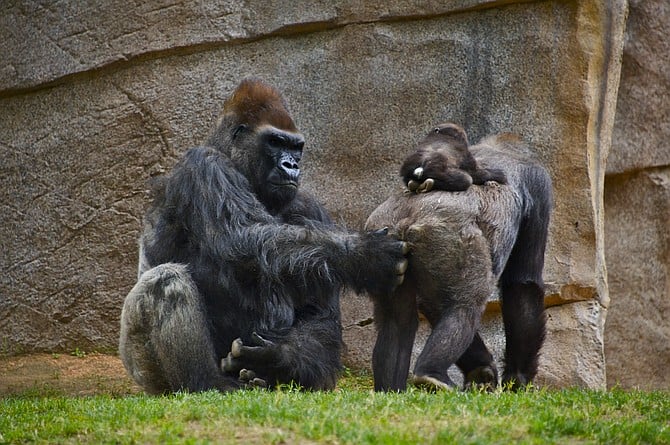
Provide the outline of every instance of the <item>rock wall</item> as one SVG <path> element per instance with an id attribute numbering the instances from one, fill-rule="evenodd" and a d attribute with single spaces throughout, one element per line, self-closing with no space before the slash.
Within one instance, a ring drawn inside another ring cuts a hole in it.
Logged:
<path id="1" fill-rule="evenodd" d="M 89 9 L 67 1 L 56 4 L 16 0 L 0 11 L 0 47 L 7 60 L 0 72 L 1 221 L 0 341 L 4 352 L 69 349 L 115 350 L 121 303 L 136 279 L 136 242 L 146 201 L 146 179 L 170 168 L 184 150 L 204 140 L 225 97 L 243 76 L 260 75 L 284 92 L 296 122 L 307 138 L 304 185 L 322 199 L 337 221 L 356 229 L 399 182 L 396 171 L 403 156 L 433 124 L 447 120 L 461 123 L 474 141 L 489 133 L 512 131 L 524 135 L 547 165 L 555 183 L 555 203 L 546 262 L 549 331 L 538 381 L 553 386 L 604 387 L 603 327 L 608 297 L 604 259 L 603 184 L 618 83 L 627 1 L 504 1 L 458 0 L 445 7 L 441 2 L 292 2 L 232 1 L 223 6 L 206 6 L 192 0 L 176 4 L 154 0 L 137 5 L 115 0 Z M 346 295 L 342 299 L 349 366 L 368 366 L 374 334 L 369 304 L 364 296 Z M 486 316 L 485 334 L 500 356 L 502 341 L 497 305 L 493 301 Z"/>
<path id="2" fill-rule="evenodd" d="M 605 192 L 606 224 L 606 251 L 611 299 L 606 326 L 605 347 L 607 362 L 608 386 L 652 388 L 670 388 L 670 251 L 670 35 L 666 27 L 670 20 L 670 4 L 664 0 L 632 0 L 627 25 L 621 79 L 611 153 L 608 161 Z"/>

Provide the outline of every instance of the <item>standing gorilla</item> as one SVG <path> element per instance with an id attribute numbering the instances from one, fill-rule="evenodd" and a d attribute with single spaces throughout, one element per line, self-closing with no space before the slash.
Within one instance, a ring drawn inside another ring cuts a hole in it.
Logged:
<path id="1" fill-rule="evenodd" d="M 406 244 L 387 236 L 385 231 L 360 234 L 333 227 L 325 210 L 310 196 L 298 190 L 304 140 L 292 121 L 283 99 L 275 89 L 256 79 L 245 79 L 224 104 L 222 115 L 206 146 L 189 149 L 168 176 L 157 182 L 140 241 L 139 279 L 125 300 L 121 318 L 120 355 L 129 374 L 150 394 L 182 390 L 197 391 L 212 389 L 229 390 L 248 385 L 273 385 L 293 381 L 309 389 L 333 389 L 340 369 L 341 335 L 339 297 L 343 285 L 377 294 L 388 294 L 404 279 Z"/>
<path id="2" fill-rule="evenodd" d="M 474 185 L 461 192 L 445 192 L 435 188 L 427 193 L 397 192 L 373 212 L 366 223 L 367 228 L 389 226 L 391 233 L 410 243 L 411 253 L 404 283 L 387 297 L 373 296 L 375 319 L 378 335 L 373 354 L 373 367 L 376 390 L 404 390 L 407 381 L 411 354 L 418 322 L 417 311 L 423 313 L 433 329 L 415 365 L 413 380 L 415 384 L 439 388 L 454 387 L 446 371 L 454 363 L 463 371 L 465 384 L 497 385 L 498 375 L 493 358 L 477 332 L 480 319 L 488 298 L 499 285 L 506 339 L 505 366 L 502 381 L 514 389 L 531 382 L 537 372 L 539 352 L 545 337 L 544 295 L 542 273 L 552 199 L 550 178 L 545 169 L 534 160 L 531 151 L 514 135 L 504 134 L 490 137 L 469 149 L 479 165 L 493 172 L 507 184 L 488 182 L 480 186 Z M 412 172 L 424 165 L 438 164 L 445 151 L 433 150 L 409 154 L 402 171 Z M 420 184 L 413 188 L 418 192 L 430 190 L 431 184 Z M 433 180 L 424 174 L 423 182 Z"/>

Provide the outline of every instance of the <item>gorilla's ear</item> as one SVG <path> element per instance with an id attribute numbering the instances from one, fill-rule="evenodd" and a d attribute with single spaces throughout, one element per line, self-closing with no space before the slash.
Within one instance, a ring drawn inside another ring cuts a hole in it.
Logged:
<path id="1" fill-rule="evenodd" d="M 234 140 L 238 137 L 240 133 L 244 132 L 248 129 L 247 125 L 243 124 L 241 124 L 236 127 L 235 128 L 232 135 L 232 139 Z"/>

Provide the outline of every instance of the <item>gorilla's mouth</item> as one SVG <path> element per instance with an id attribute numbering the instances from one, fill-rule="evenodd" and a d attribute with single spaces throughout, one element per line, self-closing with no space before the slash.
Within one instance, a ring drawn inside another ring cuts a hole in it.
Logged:
<path id="1" fill-rule="evenodd" d="M 277 187 L 284 187 L 297 188 L 299 184 L 295 181 L 283 181 L 281 182 L 271 182 L 272 186 Z"/>

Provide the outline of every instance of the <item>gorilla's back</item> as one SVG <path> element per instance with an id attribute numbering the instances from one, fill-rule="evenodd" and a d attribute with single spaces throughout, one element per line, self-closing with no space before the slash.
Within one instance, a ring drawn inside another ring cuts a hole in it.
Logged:
<path id="1" fill-rule="evenodd" d="M 410 243 L 409 266 L 406 277 L 408 285 L 415 285 L 419 293 L 419 303 L 422 295 L 431 298 L 440 294 L 438 300 L 446 302 L 470 301 L 474 299 L 483 303 L 493 290 L 491 259 L 487 240 L 477 224 L 478 201 L 471 191 L 472 186 L 467 192 L 443 192 L 439 191 L 420 194 L 396 193 L 374 211 L 366 223 L 367 228 L 389 227 L 389 232 Z M 455 279 L 468 274 L 468 279 Z M 468 283 L 467 289 L 462 285 Z"/>
<path id="2" fill-rule="evenodd" d="M 507 184 L 490 182 L 480 186 L 473 185 L 463 192 L 433 191 L 426 193 L 410 193 L 404 189 L 398 189 L 370 215 L 366 223 L 366 229 L 389 228 L 390 233 L 409 242 L 411 247 L 409 276 L 423 292 L 439 292 L 436 286 L 446 287 L 446 293 L 455 299 L 470 298 L 474 288 L 479 300 L 484 288 L 490 289 L 486 297 L 491 294 L 513 248 L 523 210 L 523 176 L 529 165 L 533 167 L 535 162 L 526 163 L 529 157 L 526 146 L 518 139 L 509 134 L 486 139 L 471 149 L 481 167 L 502 169 L 507 177 Z M 469 289 L 454 288 L 454 283 L 465 283 Z M 448 281 L 445 277 L 460 277 Z"/>
<path id="3" fill-rule="evenodd" d="M 464 192 L 433 191 L 419 194 L 407 193 L 401 190 L 395 192 L 370 215 L 366 223 L 366 229 L 388 227 L 390 232 L 409 242 L 412 247 L 410 264 L 423 263 L 422 258 L 425 254 L 425 263 L 435 269 L 438 262 L 453 264 L 458 267 L 460 252 L 478 256 L 479 263 L 487 263 L 495 278 L 499 276 L 512 249 L 516 234 L 514 228 L 518 226 L 515 221 L 521 213 L 519 198 L 510 186 L 493 183 L 482 186 L 474 185 Z M 478 242 L 488 255 L 481 254 L 475 246 L 467 244 L 480 238 Z"/>

